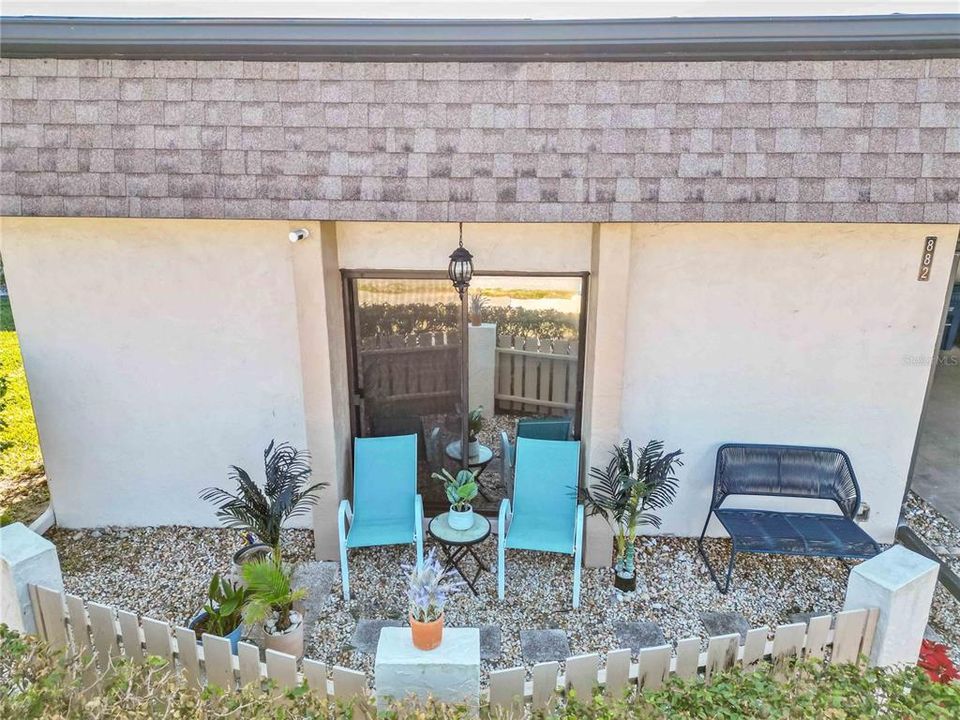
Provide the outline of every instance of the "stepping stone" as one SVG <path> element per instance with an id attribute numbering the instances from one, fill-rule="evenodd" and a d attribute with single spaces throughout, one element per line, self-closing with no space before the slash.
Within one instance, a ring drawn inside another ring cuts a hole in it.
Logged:
<path id="1" fill-rule="evenodd" d="M 700 619 L 710 637 L 738 633 L 741 637 L 741 645 L 745 642 L 747 633 L 750 628 L 748 621 L 742 614 L 733 611 L 701 612 Z"/>
<path id="2" fill-rule="evenodd" d="M 495 660 L 500 658 L 501 654 L 501 630 L 499 626 L 495 625 L 485 625 L 479 627 L 480 639 L 480 656 L 482 660 Z"/>
<path id="3" fill-rule="evenodd" d="M 619 622 L 614 624 L 613 628 L 618 647 L 624 648 L 628 647 L 633 654 L 638 654 L 641 649 L 646 648 L 667 645 L 666 640 L 659 626 L 652 622 Z"/>
<path id="4" fill-rule="evenodd" d="M 334 585 L 338 578 L 339 567 L 337 562 L 321 561 L 299 562 L 294 569 L 292 581 L 293 587 L 302 587 L 308 589 L 308 595 L 301 603 L 302 610 L 307 621 L 315 621 L 320 615 L 320 610 L 329 600 Z"/>
<path id="5" fill-rule="evenodd" d="M 541 630 L 520 630 L 520 638 L 522 657 L 525 664 L 553 661 L 565 661 L 570 655 L 569 641 L 565 632 L 557 629 L 543 629 Z"/>
<path id="6" fill-rule="evenodd" d="M 359 652 L 370 654 L 375 654 L 376 652 L 381 630 L 385 627 L 402 627 L 406 624 L 398 620 L 383 620 L 359 619 L 356 629 L 351 639 L 350 644 Z"/>
<path id="7" fill-rule="evenodd" d="M 820 616 L 829 615 L 833 613 L 828 612 L 811 611 L 805 612 L 794 613 L 788 616 L 788 623 L 801 623 L 808 624 L 811 618 Z M 835 625 L 835 618 L 832 618 L 830 627 L 833 628 Z"/>

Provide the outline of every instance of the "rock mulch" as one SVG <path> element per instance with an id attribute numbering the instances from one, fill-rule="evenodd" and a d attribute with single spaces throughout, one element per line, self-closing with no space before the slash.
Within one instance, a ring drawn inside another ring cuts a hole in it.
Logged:
<path id="1" fill-rule="evenodd" d="M 624 596 L 613 589 L 610 569 L 584 569 L 580 609 L 571 608 L 572 559 L 557 554 L 508 552 L 506 599 L 497 601 L 495 574 L 483 573 L 478 582 L 479 598 L 466 591 L 454 596 L 446 612 L 449 627 L 497 627 L 500 632 L 499 653 L 484 660 L 484 671 L 525 665 L 520 638 L 520 630 L 550 629 L 565 632 L 571 655 L 623 647 L 615 632 L 624 623 L 655 622 L 667 642 L 709 634 L 699 616 L 708 611 L 736 611 L 753 627 L 787 622 L 793 613 L 841 608 L 850 563 L 829 559 L 744 554 L 738 561 L 730 594 L 721 595 L 709 578 L 691 538 L 643 538 L 638 544 L 639 591 Z M 211 572 L 229 569 L 232 552 L 239 546 L 240 534 L 228 530 L 169 527 L 136 529 L 56 530 L 49 535 L 58 546 L 67 592 L 174 623 L 184 623 L 201 604 Z M 413 560 L 413 547 L 361 548 L 350 552 L 352 601 L 344 603 L 338 577 L 330 583 L 330 566 L 312 568 L 313 581 L 307 583 L 314 592 L 308 607 L 307 656 L 372 673 L 374 655 L 356 650 L 353 640 L 360 619 L 406 621 L 404 578 L 399 566 Z M 310 531 L 287 531 L 284 542 L 288 557 L 310 565 L 312 540 Z M 492 566 L 495 561 L 495 537 L 478 547 L 482 558 Z M 710 550 L 721 562 L 730 545 L 725 541 L 711 541 Z M 931 623 L 945 634 L 942 618 Z"/>
<path id="2" fill-rule="evenodd" d="M 903 519 L 956 572 L 960 573 L 960 528 L 954 525 L 921 497 L 909 492 L 903 508 Z M 953 597 L 943 586 L 938 584 L 935 594 L 930 624 L 935 640 L 947 644 L 954 663 L 960 666 L 960 601 Z"/>

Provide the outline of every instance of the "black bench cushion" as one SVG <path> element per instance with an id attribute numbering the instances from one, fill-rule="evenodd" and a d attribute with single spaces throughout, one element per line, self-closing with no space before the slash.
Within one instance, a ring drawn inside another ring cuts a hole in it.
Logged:
<path id="1" fill-rule="evenodd" d="M 737 550 L 761 553 L 766 553 L 868 558 L 879 552 L 879 547 L 872 538 L 853 521 L 843 516 L 825 514 L 718 508 L 715 513 L 731 537 Z"/>

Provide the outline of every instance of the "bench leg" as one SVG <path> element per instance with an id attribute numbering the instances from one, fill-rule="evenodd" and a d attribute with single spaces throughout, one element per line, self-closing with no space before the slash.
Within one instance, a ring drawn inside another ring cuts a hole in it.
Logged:
<path id="1" fill-rule="evenodd" d="M 724 584 L 722 586 L 711 564 L 703 545 L 705 534 L 709 520 L 709 515 L 703 531 L 698 541 L 698 550 L 708 570 L 709 575 L 716 585 L 720 593 L 725 594 L 728 592 L 732 577 L 736 552 L 736 548 L 731 539 L 732 546 Z"/>

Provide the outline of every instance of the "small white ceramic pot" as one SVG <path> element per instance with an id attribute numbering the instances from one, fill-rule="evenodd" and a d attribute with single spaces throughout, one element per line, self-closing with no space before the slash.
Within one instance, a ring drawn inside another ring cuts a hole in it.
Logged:
<path id="1" fill-rule="evenodd" d="M 468 441 L 468 458 L 478 458 L 480 451 L 480 444 L 479 440 Z"/>
<path id="2" fill-rule="evenodd" d="M 451 508 L 448 515 L 448 523 L 451 528 L 457 530 L 469 530 L 474 524 L 473 506 L 468 506 L 468 510 L 458 511 Z"/>
<path id="3" fill-rule="evenodd" d="M 302 658 L 304 651 L 304 627 L 302 619 L 298 614 L 296 622 L 283 633 L 272 633 L 264 626 L 263 641 L 263 648 L 292 655 L 297 658 Z"/>

